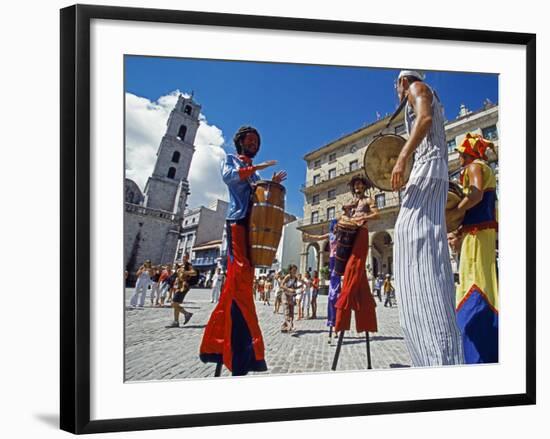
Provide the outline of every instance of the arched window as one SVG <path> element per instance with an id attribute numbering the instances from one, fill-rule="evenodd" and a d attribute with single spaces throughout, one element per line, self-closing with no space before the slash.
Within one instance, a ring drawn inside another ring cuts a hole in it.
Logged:
<path id="1" fill-rule="evenodd" d="M 179 163 L 180 157 L 180 152 L 176 151 L 174 151 L 172 158 L 172 162 L 177 163 Z"/>
<path id="2" fill-rule="evenodd" d="M 167 177 L 173 179 L 175 178 L 176 170 L 176 168 L 174 167 L 170 167 L 168 171 Z"/>
<path id="3" fill-rule="evenodd" d="M 186 105 L 184 109 L 184 113 L 190 115 L 191 115 L 192 109 L 193 108 L 189 105 Z"/>
<path id="4" fill-rule="evenodd" d="M 183 141 L 185 138 L 186 133 L 187 129 L 185 125 L 181 125 L 178 132 L 178 136 L 177 137 Z"/>

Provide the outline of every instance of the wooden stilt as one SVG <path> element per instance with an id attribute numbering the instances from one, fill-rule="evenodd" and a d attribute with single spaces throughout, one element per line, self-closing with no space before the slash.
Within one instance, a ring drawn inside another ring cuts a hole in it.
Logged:
<path id="1" fill-rule="evenodd" d="M 332 338 L 333 327 L 331 325 L 329 328 L 329 338 L 328 343 L 331 344 Z"/>
<path id="2" fill-rule="evenodd" d="M 222 368 L 223 364 L 224 363 L 220 362 L 216 364 L 215 377 L 220 377 L 221 375 Z"/>
<path id="3" fill-rule="evenodd" d="M 338 342 L 335 354 L 333 361 L 332 368 L 330 368 L 334 371 L 336 370 L 339 357 L 341 348 L 343 342 L 344 334 L 345 331 L 341 330 L 339 334 Z"/>
<path id="4" fill-rule="evenodd" d="M 372 369 L 371 359 L 370 344 L 370 338 L 369 333 L 370 332 L 366 331 L 366 341 L 367 359 L 367 367 L 368 369 Z"/>

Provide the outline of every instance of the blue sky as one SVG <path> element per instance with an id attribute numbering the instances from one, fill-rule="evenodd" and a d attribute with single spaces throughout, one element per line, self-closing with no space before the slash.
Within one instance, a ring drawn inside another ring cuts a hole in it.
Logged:
<path id="1" fill-rule="evenodd" d="M 303 159 L 304 154 L 376 120 L 376 113 L 385 114 L 392 113 L 398 104 L 393 84 L 399 70 L 369 68 L 301 65 L 128 56 L 125 65 L 125 93 L 144 98 L 154 103 L 177 90 L 186 93 L 193 91 L 196 100 L 201 106 L 208 123 L 220 129 L 225 141 L 223 147 L 227 153 L 233 150 L 231 139 L 240 125 L 249 124 L 258 127 L 262 137 L 262 146 L 256 162 L 272 159 L 278 160 L 277 169 L 284 169 L 288 172 L 287 189 L 287 210 L 301 218 L 303 214 L 303 194 L 298 190 L 305 179 L 306 165 Z M 447 119 L 451 120 L 457 116 L 460 104 L 464 103 L 471 110 L 479 109 L 486 98 L 498 103 L 498 76 L 494 74 L 435 72 L 427 71 L 425 80 L 436 89 L 444 105 Z M 268 177 L 272 171 L 265 170 L 263 176 Z"/>

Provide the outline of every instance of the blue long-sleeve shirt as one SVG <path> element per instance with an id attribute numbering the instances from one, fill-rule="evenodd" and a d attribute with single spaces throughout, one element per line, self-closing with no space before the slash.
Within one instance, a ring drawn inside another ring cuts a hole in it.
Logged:
<path id="1" fill-rule="evenodd" d="M 232 221 L 239 220 L 245 218 L 248 212 L 249 205 L 252 189 L 252 184 L 261 179 L 257 172 L 253 172 L 247 176 L 246 168 L 251 167 L 251 162 L 247 163 L 236 155 L 232 154 L 227 154 L 226 158 L 223 162 L 221 171 L 223 180 L 228 187 L 230 198 L 229 203 L 229 207 L 226 219 Z"/>

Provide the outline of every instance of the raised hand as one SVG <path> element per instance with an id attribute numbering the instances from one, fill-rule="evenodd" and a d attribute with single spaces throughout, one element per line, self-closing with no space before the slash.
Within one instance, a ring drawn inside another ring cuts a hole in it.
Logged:
<path id="1" fill-rule="evenodd" d="M 278 173 L 274 173 L 272 179 L 273 182 L 279 183 L 285 180 L 287 176 L 287 175 L 286 171 L 279 171 Z"/>

